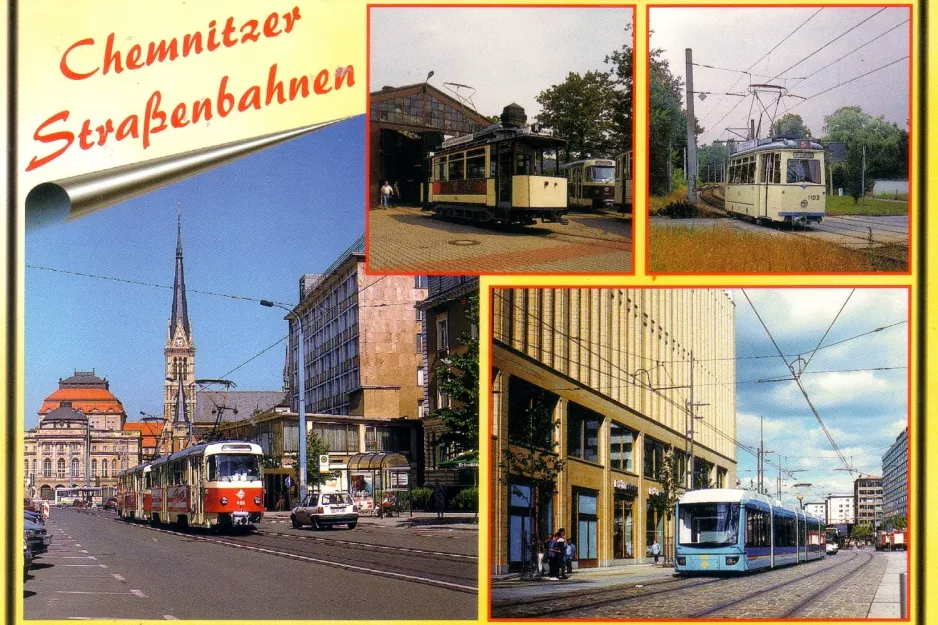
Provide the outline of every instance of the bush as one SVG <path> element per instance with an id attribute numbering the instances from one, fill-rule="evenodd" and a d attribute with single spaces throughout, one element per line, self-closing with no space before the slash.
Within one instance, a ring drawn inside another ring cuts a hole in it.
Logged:
<path id="1" fill-rule="evenodd" d="M 452 502 L 454 507 L 460 510 L 473 511 L 478 511 L 478 499 L 479 493 L 477 487 L 473 487 L 462 490 L 454 497 Z"/>
<path id="2" fill-rule="evenodd" d="M 698 209 L 695 205 L 686 200 L 680 200 L 666 205 L 660 212 L 661 215 L 668 216 L 675 219 L 696 217 L 698 214 Z"/>
<path id="3" fill-rule="evenodd" d="M 418 487 L 411 490 L 412 508 L 415 510 L 419 509 L 424 510 L 428 510 L 432 500 L 433 490 L 425 487 Z"/>

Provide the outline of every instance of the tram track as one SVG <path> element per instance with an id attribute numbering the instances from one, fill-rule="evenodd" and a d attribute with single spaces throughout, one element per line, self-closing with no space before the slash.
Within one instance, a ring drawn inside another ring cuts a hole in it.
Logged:
<path id="1" fill-rule="evenodd" d="M 232 548 L 237 548 L 319 565 L 413 582 L 473 594 L 478 593 L 478 558 L 475 556 L 373 543 L 265 531 L 225 535 L 198 528 L 183 529 L 165 525 L 149 525 L 141 523 L 129 523 L 141 529 Z"/>

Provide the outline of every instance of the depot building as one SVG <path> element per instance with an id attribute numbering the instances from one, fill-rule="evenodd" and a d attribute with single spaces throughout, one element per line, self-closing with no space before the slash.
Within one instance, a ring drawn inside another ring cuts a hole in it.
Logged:
<path id="1" fill-rule="evenodd" d="M 736 487 L 735 305 L 728 292 L 716 289 L 497 289 L 493 290 L 492 385 L 492 575 L 530 570 L 547 535 L 563 527 L 577 549 L 578 567 L 597 567 L 646 562 L 656 541 L 666 556 L 673 551 L 673 516 L 662 502 L 668 465 L 682 493 L 688 484 L 697 487 Z"/>
<path id="2" fill-rule="evenodd" d="M 484 129 L 492 123 L 468 105 L 425 82 L 401 87 L 386 86 L 370 94 L 369 132 L 369 202 L 373 207 L 379 203 L 380 188 L 384 179 L 399 188 L 401 203 L 414 205 L 420 202 L 420 184 L 428 180 L 429 174 L 428 154 L 438 149 L 445 138 L 469 134 Z"/>

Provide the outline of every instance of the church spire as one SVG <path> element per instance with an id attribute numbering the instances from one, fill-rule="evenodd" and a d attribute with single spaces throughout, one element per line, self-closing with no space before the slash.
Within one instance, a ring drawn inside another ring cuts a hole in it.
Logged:
<path id="1" fill-rule="evenodd" d="M 183 251 L 181 237 L 181 210 L 177 202 L 177 239 L 176 258 L 172 314 L 170 322 L 170 337 L 174 334 L 178 323 L 181 323 L 187 340 L 191 340 L 191 334 L 187 309 L 184 275 L 183 260 Z"/>
<path id="2" fill-rule="evenodd" d="M 189 421 L 186 397 L 185 394 L 183 381 L 181 377 L 178 381 L 178 386 L 177 399 L 174 413 L 173 422 L 174 425 L 184 424 L 188 425 Z"/>

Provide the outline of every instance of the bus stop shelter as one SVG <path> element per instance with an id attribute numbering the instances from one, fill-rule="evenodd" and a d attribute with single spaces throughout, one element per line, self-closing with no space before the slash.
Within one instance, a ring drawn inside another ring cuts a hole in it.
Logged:
<path id="1" fill-rule="evenodd" d="M 381 502 L 389 493 L 399 499 L 402 493 L 408 493 L 408 500 L 413 480 L 411 465 L 404 455 L 394 452 L 357 453 L 349 458 L 346 466 L 349 488 L 353 497 L 362 509 L 373 509 L 376 502 Z"/>

